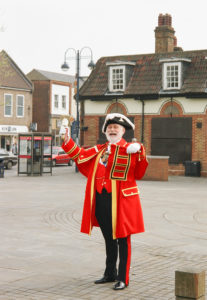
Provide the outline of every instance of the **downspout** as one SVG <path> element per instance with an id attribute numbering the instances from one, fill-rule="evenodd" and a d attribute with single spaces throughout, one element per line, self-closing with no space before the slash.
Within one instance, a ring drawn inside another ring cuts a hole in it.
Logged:
<path id="1" fill-rule="evenodd" d="M 117 97 L 115 98 L 116 104 L 116 111 L 118 114 L 118 98 Z"/>
<path id="2" fill-rule="evenodd" d="M 170 113 L 172 119 L 173 111 L 172 113 L 173 105 L 173 97 L 171 97 L 171 112 Z"/>
<path id="3" fill-rule="evenodd" d="M 144 113 L 144 107 L 145 103 L 144 100 L 141 100 L 142 104 L 142 114 L 141 129 L 141 143 L 144 143 L 144 115 L 145 111 Z"/>

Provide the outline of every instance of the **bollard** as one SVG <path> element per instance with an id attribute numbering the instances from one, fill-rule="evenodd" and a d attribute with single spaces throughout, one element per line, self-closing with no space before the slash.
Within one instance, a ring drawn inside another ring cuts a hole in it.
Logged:
<path id="1" fill-rule="evenodd" d="M 175 273 L 175 292 L 176 300 L 205 300 L 205 271 L 202 271 L 195 268 L 186 268 L 181 271 L 177 270 Z"/>

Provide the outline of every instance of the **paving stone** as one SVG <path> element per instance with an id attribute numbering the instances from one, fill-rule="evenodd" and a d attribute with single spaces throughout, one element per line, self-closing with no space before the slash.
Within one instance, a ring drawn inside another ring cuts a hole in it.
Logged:
<path id="1" fill-rule="evenodd" d="M 0 251 L 0 300 L 72 300 L 76 299 L 133 300 L 174 300 L 175 271 L 187 267 L 196 267 L 207 271 L 207 240 L 206 236 L 207 214 L 207 178 L 169 177 L 169 182 L 158 182 L 138 181 L 146 228 L 146 233 L 132 236 L 132 262 L 130 272 L 130 283 L 128 288 L 122 291 L 114 291 L 111 284 L 97 286 L 93 282 L 103 274 L 105 261 L 104 244 L 99 228 L 94 229 L 91 237 L 80 233 L 80 227 L 86 179 L 76 172 L 73 167 L 55 167 L 53 171 L 53 176 L 29 177 L 16 175 L 16 170 L 6 170 L 4 179 L 0 179 L 0 234 L 1 238 Z"/>

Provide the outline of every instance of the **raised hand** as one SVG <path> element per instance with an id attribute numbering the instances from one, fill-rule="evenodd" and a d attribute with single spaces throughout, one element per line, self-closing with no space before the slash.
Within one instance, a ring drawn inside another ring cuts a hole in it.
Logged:
<path id="1" fill-rule="evenodd" d="M 61 126 L 59 134 L 61 135 L 61 140 L 65 143 L 63 144 L 67 144 L 69 142 L 70 138 L 70 136 L 69 127 Z"/>
<path id="2" fill-rule="evenodd" d="M 141 145 L 138 143 L 133 143 L 128 146 L 126 151 L 128 154 L 140 152 L 138 151 L 141 149 Z"/>

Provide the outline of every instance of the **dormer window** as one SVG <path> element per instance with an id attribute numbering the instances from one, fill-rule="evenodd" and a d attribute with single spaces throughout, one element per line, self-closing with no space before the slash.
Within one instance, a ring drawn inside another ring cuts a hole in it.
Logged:
<path id="1" fill-rule="evenodd" d="M 178 63 L 168 63 L 164 64 L 164 78 L 163 86 L 164 84 L 164 89 L 180 89 L 181 85 L 181 67 L 182 67 L 180 62 L 176 62 Z"/>
<path id="2" fill-rule="evenodd" d="M 120 61 L 116 61 L 112 62 L 107 62 L 106 64 L 108 67 L 108 92 L 111 93 L 119 93 L 119 94 L 124 92 L 126 88 L 132 74 L 135 63 L 136 62 Z"/>
<path id="3" fill-rule="evenodd" d="M 185 73 L 185 69 L 188 63 L 192 62 L 191 61 L 190 59 L 180 58 L 168 58 L 166 59 L 160 59 L 160 62 L 163 63 L 162 72 L 162 83 L 163 89 L 164 91 L 173 90 L 180 90 L 182 87 L 183 82 Z"/>
<path id="4" fill-rule="evenodd" d="M 117 91 L 124 91 L 125 89 L 125 67 L 123 66 L 119 66 L 113 67 L 115 66 L 111 67 L 110 68 L 110 91 L 116 92 Z"/>

